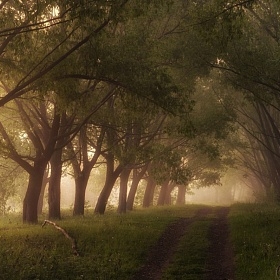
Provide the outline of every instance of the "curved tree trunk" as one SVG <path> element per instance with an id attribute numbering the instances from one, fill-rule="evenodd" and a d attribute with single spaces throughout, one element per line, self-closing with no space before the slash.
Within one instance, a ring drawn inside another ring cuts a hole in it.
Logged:
<path id="1" fill-rule="evenodd" d="M 147 183 L 144 195 L 143 202 L 143 207 L 147 208 L 148 207 L 152 206 L 153 204 L 154 193 L 156 185 L 155 181 L 149 176 L 147 180 Z"/>
<path id="2" fill-rule="evenodd" d="M 114 171 L 114 156 L 109 154 L 106 158 L 107 169 L 106 174 L 106 178 L 105 183 L 101 192 L 98 198 L 97 203 L 95 207 L 94 213 L 99 214 L 104 214 L 108 200 L 114 185 L 123 168 L 120 164 Z"/>
<path id="3" fill-rule="evenodd" d="M 133 177 L 129 192 L 127 200 L 127 210 L 133 210 L 133 206 L 135 197 L 140 180 L 142 179 L 146 171 L 147 171 L 148 165 L 144 167 L 143 167 L 141 171 L 139 173 L 137 169 L 134 169 L 133 172 Z"/>
<path id="4" fill-rule="evenodd" d="M 127 201 L 127 194 L 128 182 L 129 176 L 131 172 L 131 169 L 124 168 L 126 169 L 123 169 L 120 175 L 120 183 L 119 200 L 118 209 L 118 213 L 126 213 Z"/>

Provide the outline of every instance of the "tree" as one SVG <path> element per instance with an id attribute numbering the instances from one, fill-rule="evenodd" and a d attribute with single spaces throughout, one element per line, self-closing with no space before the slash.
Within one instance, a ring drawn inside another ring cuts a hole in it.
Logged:
<path id="1" fill-rule="evenodd" d="M 1 98 L 0 106 L 4 105 L 8 102 L 25 94 L 32 90 L 47 83 L 51 84 L 49 79 L 55 77 L 58 65 L 62 67 L 67 65 L 66 60 L 84 45 L 90 42 L 91 39 L 96 36 L 115 19 L 118 14 L 123 8 L 127 1 L 115 1 L 114 4 L 110 4 L 105 1 L 99 1 L 97 5 L 92 5 L 88 3 L 65 1 L 58 2 L 54 1 L 50 3 L 47 1 L 41 2 L 20 4 L 15 1 L 12 6 L 9 1 L 4 1 L 1 5 L 1 12 L 6 20 L 1 22 L 0 33 L 4 39 L 0 51 L 3 57 L 3 62 L 1 65 L 4 74 L 5 80 L 11 80 L 10 90 Z M 88 18 L 92 22 L 93 28 L 89 27 L 87 23 Z M 25 47 L 25 52 L 20 51 L 23 44 Z"/>
<path id="2" fill-rule="evenodd" d="M 225 45 L 224 51 L 220 53 L 219 59 L 214 62 L 208 62 L 220 70 L 222 83 L 230 84 L 236 91 L 230 90 L 231 94 L 235 95 L 237 100 L 239 100 L 239 104 L 232 102 L 239 117 L 239 123 L 248 139 L 247 143 L 250 148 L 240 150 L 244 158 L 245 167 L 250 169 L 250 174 L 269 192 L 270 186 L 273 185 L 273 190 L 276 200 L 279 200 L 279 176 L 278 172 L 279 158 L 279 133 L 278 129 L 279 117 L 279 79 L 278 75 L 279 47 L 279 37 L 278 30 L 280 17 L 278 13 L 279 5 L 278 1 L 258 1 L 249 1 L 237 9 L 232 9 L 232 20 L 230 25 L 235 31 L 231 36 L 229 31 L 226 35 L 230 40 L 230 44 Z M 220 18 L 212 19 L 211 32 L 219 30 Z M 240 97 L 239 93 L 242 93 L 244 98 Z"/>
<path id="3" fill-rule="evenodd" d="M 98 128 L 93 125 L 87 124 L 82 127 L 76 137 L 78 144 L 73 141 L 68 144 L 68 156 L 70 156 L 70 159 L 74 173 L 76 193 L 75 191 L 75 199 L 73 211 L 74 215 L 84 215 L 85 193 L 86 189 L 91 172 L 101 154 L 102 144 L 104 135 L 103 128 Z"/>

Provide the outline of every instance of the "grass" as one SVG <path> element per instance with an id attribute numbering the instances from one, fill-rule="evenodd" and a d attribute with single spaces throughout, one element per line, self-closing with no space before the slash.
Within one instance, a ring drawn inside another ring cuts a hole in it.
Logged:
<path id="1" fill-rule="evenodd" d="M 234 247 L 235 255 L 236 279 L 257 280 L 275 279 L 276 269 L 280 263 L 280 205 L 255 204 L 238 204 L 231 207 L 230 220 L 231 236 Z"/>
<path id="2" fill-rule="evenodd" d="M 39 225 L 22 225 L 19 217 L 0 218 L 0 279 L 91 279 L 130 279 L 138 267 L 142 264 L 149 249 L 154 243 L 169 222 L 179 217 L 193 215 L 198 207 L 169 208 L 161 208 L 149 210 L 139 210 L 123 215 L 108 213 L 102 216 L 89 215 L 83 218 L 67 217 L 57 223 L 78 241 L 78 248 L 82 257 L 73 256 L 70 242 L 58 231 L 52 225 L 47 225 L 43 228 Z"/>
<path id="3" fill-rule="evenodd" d="M 162 278 L 164 280 L 186 280 L 205 279 L 205 267 L 207 255 L 207 250 L 209 243 L 207 237 L 210 222 L 209 218 L 205 218 L 190 225 L 186 235 L 183 237 L 178 249 L 173 260 L 165 272 Z"/>
<path id="4" fill-rule="evenodd" d="M 131 279 L 136 270 L 143 264 L 150 248 L 161 234 L 168 223 L 180 217 L 191 217 L 201 206 L 190 205 L 186 207 L 156 208 L 134 211 L 125 215 L 121 215 L 111 212 L 101 216 L 89 214 L 82 218 L 71 217 L 69 213 L 64 213 L 63 219 L 56 222 L 76 239 L 81 256 L 77 257 L 72 254 L 71 243 L 63 234 L 50 225 L 41 227 L 44 217 L 41 217 L 40 225 L 23 225 L 19 216 L 15 215 L 0 217 L 0 279 L 22 280 L 45 279 L 69 280 L 73 279 L 120 280 Z M 280 206 L 263 204 L 236 204 L 231 207 L 229 218 L 231 237 L 235 255 L 236 280 L 266 280 L 275 279 L 276 268 L 280 263 Z M 162 279 L 166 280 L 177 279 L 191 280 L 203 279 L 209 242 L 207 238 L 208 229 L 213 217 L 210 215 L 191 224 L 186 234 L 182 239 L 174 258 L 166 270 Z"/>

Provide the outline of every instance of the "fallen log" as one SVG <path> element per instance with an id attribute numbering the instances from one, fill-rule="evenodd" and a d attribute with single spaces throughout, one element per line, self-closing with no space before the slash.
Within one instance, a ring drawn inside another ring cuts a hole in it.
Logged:
<path id="1" fill-rule="evenodd" d="M 77 248 L 77 244 L 76 240 L 67 233 L 66 230 L 65 230 L 59 226 L 55 223 L 49 220 L 44 220 L 44 223 L 42 225 L 42 229 L 46 224 L 50 224 L 52 225 L 58 230 L 63 233 L 65 237 L 71 241 L 71 242 L 73 253 L 75 256 L 79 256 L 79 253 Z"/>

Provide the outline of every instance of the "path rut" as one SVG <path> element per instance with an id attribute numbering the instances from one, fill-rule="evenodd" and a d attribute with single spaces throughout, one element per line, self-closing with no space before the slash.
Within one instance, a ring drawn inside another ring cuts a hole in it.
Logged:
<path id="1" fill-rule="evenodd" d="M 215 214 L 215 218 L 213 218 L 209 229 L 208 236 L 210 244 L 206 266 L 206 276 L 205 280 L 225 280 L 229 279 L 232 280 L 234 276 L 233 255 L 231 245 L 229 241 L 229 230 L 227 220 L 227 215 L 229 211 L 229 207 L 220 207 L 216 208 L 204 207 L 199 209 L 193 217 L 189 218 L 181 218 L 168 226 L 155 245 L 151 250 L 145 263 L 134 276 L 131 280 L 160 280 L 164 269 L 167 268 L 175 253 L 181 239 L 188 231 L 189 226 L 196 221 L 207 217 L 213 210 Z"/>

